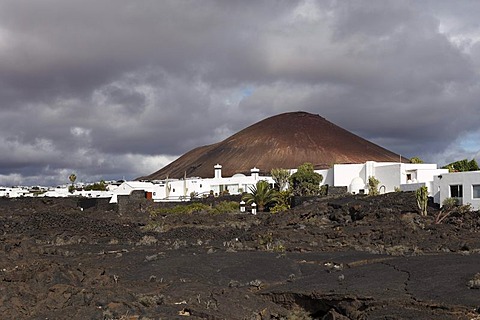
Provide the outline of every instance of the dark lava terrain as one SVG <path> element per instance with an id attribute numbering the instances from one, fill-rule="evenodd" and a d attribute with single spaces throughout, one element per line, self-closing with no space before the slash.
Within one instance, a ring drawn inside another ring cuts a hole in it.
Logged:
<path id="1" fill-rule="evenodd" d="M 426 218 L 417 214 L 414 193 L 393 193 L 376 197 L 358 196 L 313 199 L 285 213 L 252 215 L 236 213 L 215 214 L 207 213 L 159 215 L 152 219 L 144 208 L 121 216 L 116 209 L 98 206 L 83 210 L 78 206 L 78 199 L 0 199 L 0 313 L 3 319 L 296 319 L 480 319 L 480 216 L 478 212 L 453 213 L 440 224 L 434 223 L 438 210 L 431 207 Z"/>

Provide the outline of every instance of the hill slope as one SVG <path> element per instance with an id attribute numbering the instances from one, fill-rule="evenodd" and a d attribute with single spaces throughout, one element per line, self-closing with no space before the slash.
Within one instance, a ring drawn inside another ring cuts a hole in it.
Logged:
<path id="1" fill-rule="evenodd" d="M 315 168 L 326 168 L 336 163 L 362 163 L 369 160 L 378 161 L 399 161 L 400 156 L 366 140 L 336 125 L 317 115 L 304 112 L 292 112 L 277 115 L 263 120 L 248 127 L 218 143 L 193 149 L 160 170 L 147 176 L 139 178 L 153 180 L 167 177 L 174 178 L 182 178 L 186 172 L 187 177 L 213 177 L 213 166 L 219 162 L 222 166 L 222 176 L 230 176 L 236 173 L 249 173 L 251 168 L 256 167 L 263 172 L 268 172 L 273 168 L 296 168 L 301 164 L 307 162 L 314 164 Z"/>

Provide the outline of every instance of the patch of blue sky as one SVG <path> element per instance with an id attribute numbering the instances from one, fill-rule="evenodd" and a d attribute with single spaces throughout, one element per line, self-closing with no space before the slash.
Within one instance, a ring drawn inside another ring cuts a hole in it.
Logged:
<path id="1" fill-rule="evenodd" d="M 254 92 L 255 91 L 253 87 L 249 86 L 245 87 L 239 89 L 241 90 L 236 91 L 227 98 L 225 102 L 227 106 L 237 105 L 243 100 L 251 96 Z"/>
<path id="2" fill-rule="evenodd" d="M 480 151 L 480 131 L 476 131 L 478 132 L 469 133 L 466 135 L 460 138 L 459 145 L 464 149 L 469 152 L 474 152 L 476 153 Z"/>
<path id="3" fill-rule="evenodd" d="M 241 94 L 242 98 L 246 98 L 252 95 L 254 91 L 254 88 L 250 86 L 248 86 L 246 87 L 241 90 Z"/>

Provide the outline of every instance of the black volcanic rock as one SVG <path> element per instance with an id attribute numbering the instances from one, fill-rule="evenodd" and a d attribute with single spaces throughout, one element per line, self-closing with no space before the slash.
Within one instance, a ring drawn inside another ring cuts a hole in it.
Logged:
<path id="1" fill-rule="evenodd" d="M 275 168 L 295 168 L 306 162 L 312 163 L 316 169 L 327 168 L 339 163 L 363 163 L 367 161 L 379 161 L 392 162 L 399 161 L 400 155 L 394 153 L 364 139 L 328 121 L 321 116 L 303 112 L 292 112 L 277 115 L 261 121 L 248 127 L 218 143 L 193 149 L 160 170 L 147 176 L 139 178 L 152 180 L 159 179 L 184 177 L 185 173 L 189 177 L 213 177 L 214 165 L 218 163 L 223 166 L 222 171 L 224 176 L 230 176 L 236 173 L 249 173 L 251 168 L 258 167 L 264 174 Z"/>

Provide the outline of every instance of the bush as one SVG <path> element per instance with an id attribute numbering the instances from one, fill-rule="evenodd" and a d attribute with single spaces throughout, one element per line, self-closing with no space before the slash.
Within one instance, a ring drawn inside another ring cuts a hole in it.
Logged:
<path id="1" fill-rule="evenodd" d="M 208 205 L 200 203 L 190 203 L 192 204 L 184 205 L 179 205 L 169 208 L 157 208 L 153 210 L 152 209 L 151 216 L 156 216 L 160 214 L 189 214 L 208 211 L 211 209 Z"/>
<path id="2" fill-rule="evenodd" d="M 368 180 L 369 191 L 369 195 L 378 195 L 379 193 L 378 187 L 380 182 L 379 180 L 372 176 L 370 176 Z"/>
<path id="3" fill-rule="evenodd" d="M 314 172 L 314 166 L 310 163 L 304 163 L 298 167 L 297 172 L 291 175 L 289 179 L 290 186 L 294 195 L 299 196 L 305 196 L 316 195 L 320 194 L 320 184 L 323 180 L 323 175 Z"/>
<path id="4" fill-rule="evenodd" d="M 238 212 L 239 210 L 239 203 L 234 201 L 222 201 L 217 204 L 212 208 L 210 208 L 209 212 L 214 213 L 231 213 Z"/>
<path id="5" fill-rule="evenodd" d="M 269 209 L 271 213 L 277 213 L 283 211 L 289 210 L 290 208 L 290 200 L 292 195 L 290 191 L 286 190 L 287 191 L 282 191 L 278 193 L 278 201 L 273 208 Z"/>
<path id="6" fill-rule="evenodd" d="M 151 211 L 150 214 L 153 218 L 154 217 L 160 214 L 166 215 L 169 214 L 193 214 L 197 213 L 204 212 L 215 214 L 222 213 L 230 213 L 239 211 L 239 203 L 232 201 L 222 201 L 212 207 L 206 204 L 196 202 L 185 205 L 177 205 L 173 207 L 169 208 L 157 208 Z"/>
<path id="7" fill-rule="evenodd" d="M 457 204 L 457 200 L 454 198 L 445 198 L 443 202 L 442 203 L 442 209 L 445 210 L 450 210 L 454 208 Z"/>

